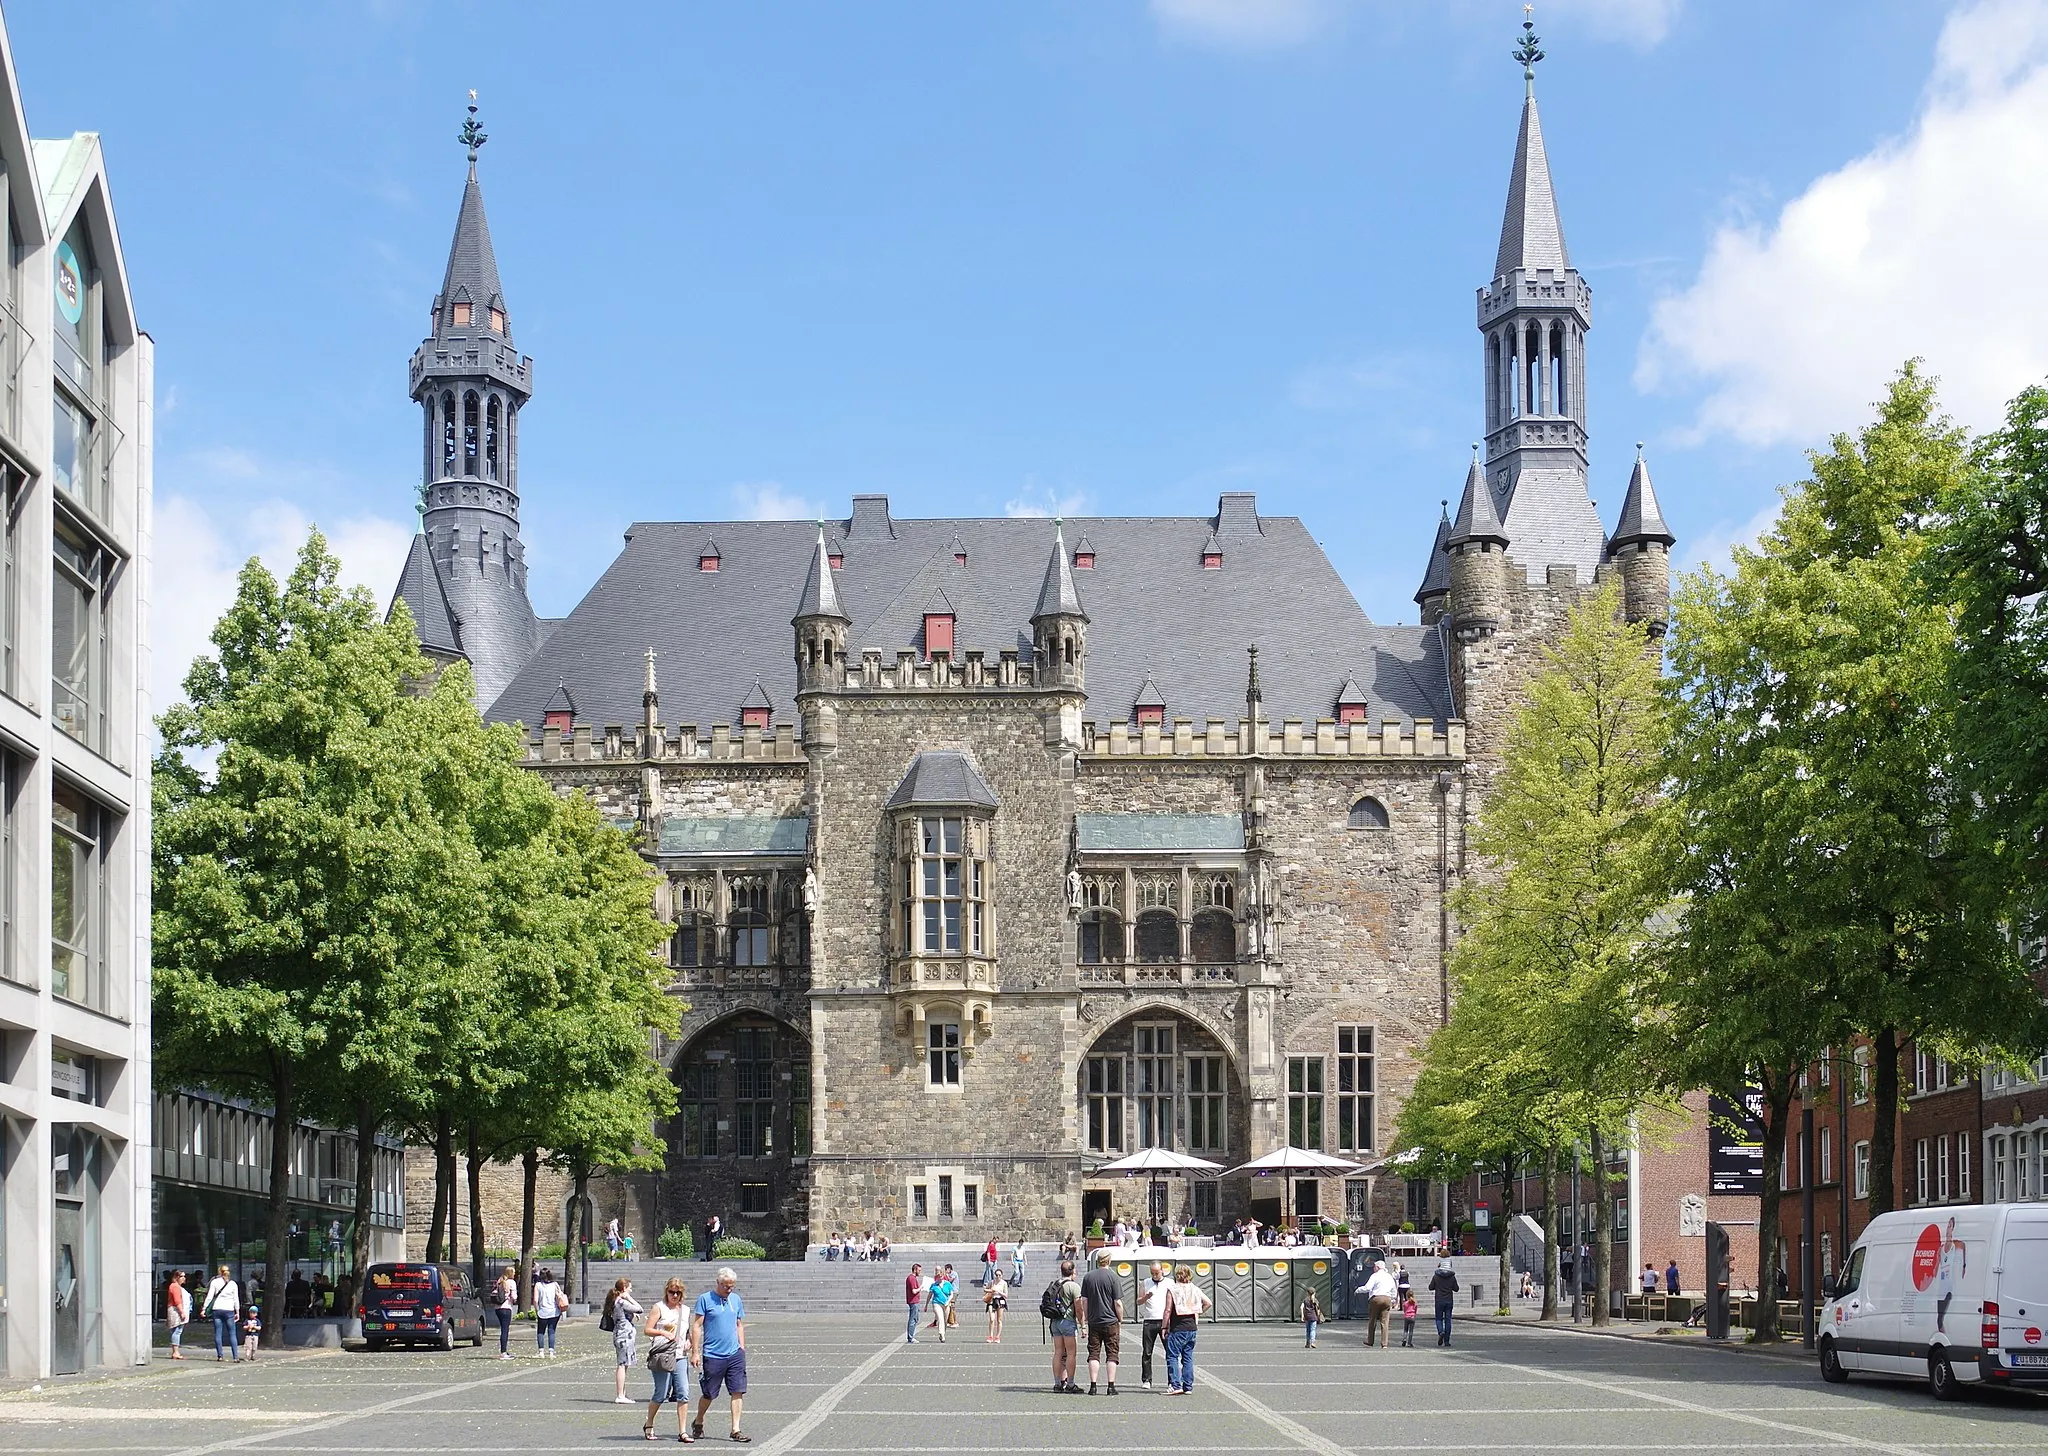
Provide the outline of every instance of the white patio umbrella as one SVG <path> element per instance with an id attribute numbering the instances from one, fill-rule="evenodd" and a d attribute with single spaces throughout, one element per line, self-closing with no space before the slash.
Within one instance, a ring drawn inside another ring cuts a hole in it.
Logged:
<path id="1" fill-rule="evenodd" d="M 1098 1165 L 1092 1171 L 1097 1174 L 1148 1178 L 1148 1219 L 1151 1211 L 1149 1189 L 1168 1177 L 1212 1176 L 1220 1172 L 1222 1165 L 1209 1160 L 1163 1148 L 1153 1147 Z"/>
<path id="2" fill-rule="evenodd" d="M 1246 1174 L 1256 1177 L 1279 1176 L 1284 1180 L 1284 1211 L 1291 1217 L 1292 1201 L 1292 1181 L 1295 1176 L 1337 1176 L 1359 1172 L 1363 1165 L 1357 1162 L 1289 1144 L 1229 1170 L 1227 1176 Z"/>

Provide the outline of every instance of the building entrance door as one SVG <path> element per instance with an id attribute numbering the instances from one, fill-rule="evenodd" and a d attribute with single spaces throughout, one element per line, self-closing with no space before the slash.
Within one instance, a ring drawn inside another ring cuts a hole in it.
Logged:
<path id="1" fill-rule="evenodd" d="M 82 1368 L 82 1289 L 83 1207 L 79 1204 L 60 1201 L 55 1204 L 53 1233 L 54 1257 L 52 1344 L 52 1373 L 60 1375 L 78 1373 Z"/>
<path id="2" fill-rule="evenodd" d="M 1084 1231 L 1093 1227 L 1096 1222 L 1102 1222 L 1106 1227 L 1114 1217 L 1112 1194 L 1107 1190 L 1084 1190 L 1082 1197 L 1082 1219 Z"/>

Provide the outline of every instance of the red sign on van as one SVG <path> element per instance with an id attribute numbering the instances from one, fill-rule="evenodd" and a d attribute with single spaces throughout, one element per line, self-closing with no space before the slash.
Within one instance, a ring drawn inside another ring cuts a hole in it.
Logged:
<path id="1" fill-rule="evenodd" d="M 1915 1290 L 1924 1292 L 1933 1284 L 1939 1270 L 1942 1250 L 1942 1236 L 1938 1225 L 1928 1224 L 1916 1242 L 1911 1261 L 1911 1276 Z"/>
<path id="2" fill-rule="evenodd" d="M 2024 1338 L 2027 1344 L 2031 1345 L 2038 1344 L 2042 1337 L 2042 1331 L 2036 1327 L 2029 1327 L 2024 1333 Z"/>

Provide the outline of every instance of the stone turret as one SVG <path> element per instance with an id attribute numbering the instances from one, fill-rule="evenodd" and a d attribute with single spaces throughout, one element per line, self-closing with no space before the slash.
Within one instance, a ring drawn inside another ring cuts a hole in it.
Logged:
<path id="1" fill-rule="evenodd" d="M 843 680 L 843 662 L 850 620 L 840 604 L 824 532 L 821 525 L 796 614 L 792 617 L 800 692 L 830 687 Z"/>
<path id="2" fill-rule="evenodd" d="M 1079 598 L 1063 537 L 1063 528 L 1056 524 L 1056 535 L 1032 621 L 1037 683 L 1084 691 L 1087 617 Z"/>
<path id="3" fill-rule="evenodd" d="M 1441 513 L 1423 580 L 1414 598 L 1421 611 L 1421 623 L 1426 626 L 1435 625 L 1446 614 L 1450 580 L 1448 540 L 1453 528 L 1446 501 L 1440 503 Z"/>
<path id="4" fill-rule="evenodd" d="M 1492 492 L 1476 457 L 1468 472 L 1459 512 L 1444 543 L 1449 563 L 1449 585 L 1445 603 L 1454 635 L 1460 643 L 1473 643 L 1493 636 L 1507 617 L 1507 535 L 1501 523 Z"/>
<path id="5" fill-rule="evenodd" d="M 1637 455 L 1617 525 L 1607 544 L 1607 554 L 1623 581 L 1624 612 L 1629 621 L 1645 623 L 1653 636 L 1662 636 L 1668 625 L 1669 587 L 1669 550 L 1676 540 L 1663 520 L 1640 444 Z"/>

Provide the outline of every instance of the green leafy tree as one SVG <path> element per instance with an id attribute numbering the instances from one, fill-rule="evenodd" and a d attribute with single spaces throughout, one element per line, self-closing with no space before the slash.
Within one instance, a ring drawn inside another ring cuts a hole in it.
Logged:
<path id="1" fill-rule="evenodd" d="M 268 1103 L 274 1114 L 269 1162 L 266 1290 L 284 1288 L 294 1129 L 344 1078 L 343 1052 L 369 1015 L 415 998 L 445 959 L 441 946 L 481 886 L 463 846 L 446 834 L 417 771 L 423 702 L 405 687 L 426 670 L 407 621 L 382 622 L 368 593 L 340 588 L 337 563 L 315 531 L 282 587 L 258 561 L 243 568 L 235 602 L 213 632 L 214 654 L 197 661 L 185 681 L 186 699 L 161 718 L 163 746 L 154 777 L 154 1025 L 160 1074 Z M 385 1066 L 412 1044 L 402 1018 L 375 1059 Z M 283 1321 L 271 1320 L 265 1339 L 280 1342 Z"/>
<path id="2" fill-rule="evenodd" d="M 2011 888 L 2015 927 L 2034 940 L 2048 930 L 2048 605 L 2048 388 L 2035 384 L 2010 401 L 2003 427 L 1976 442 L 1970 470 L 1960 473 L 1941 497 L 1923 573 L 1933 602 L 1954 604 L 1957 643 L 1948 660 L 1947 696 L 1958 708 L 1950 723 L 1958 779 L 1987 808 L 1982 873 Z"/>
<path id="3" fill-rule="evenodd" d="M 1673 797 L 1682 807 L 1668 864 L 1684 908 L 1657 996 L 1676 1063 L 1728 1096 L 1751 1078 L 1763 1088 L 1766 1113 L 1763 1228 L 1773 1229 L 1789 1111 L 1799 1070 L 1853 1031 L 1874 1043 L 1871 1212 L 1890 1208 L 1897 1126 L 1899 1048 L 1908 1036 L 1960 1047 L 1993 1047 L 2034 1022 L 2037 1005 L 2018 972 L 1995 886 L 1979 871 L 1984 818 L 1958 781 L 1953 761 L 1955 705 L 1948 695 L 1952 613 L 1922 589 L 1927 520 L 1968 473 L 1967 441 L 1936 412 L 1934 384 L 1909 364 L 1894 381 L 1869 428 L 1810 455 L 1811 479 L 1787 490 L 1778 525 L 1752 550 L 1738 550 L 1732 577 L 1703 570 L 1678 591 L 1672 649 L 1680 719 L 1670 763 Z M 1761 1239 L 1760 1288 L 1776 1285 L 1776 1239 Z M 1758 1336 L 1775 1338 L 1774 1311 L 1767 1307 Z"/>
<path id="4" fill-rule="evenodd" d="M 1435 1095 L 1456 1099 L 1462 1082 L 1474 1091 L 1462 1118 L 1438 1108 L 1437 1121 L 1462 1121 L 1465 1135 L 1444 1145 L 1457 1158 L 1502 1157 L 1519 1147 L 1544 1149 L 1547 1179 L 1553 1179 L 1557 1150 L 1585 1139 L 1599 1168 L 1606 1143 L 1629 1134 L 1634 1118 L 1658 1093 L 1659 1071 L 1648 1058 L 1632 999 L 1640 954 L 1661 901 L 1653 868 L 1666 719 L 1658 659 L 1644 628 L 1622 620 L 1620 584 L 1610 582 L 1575 608 L 1529 686 L 1471 841 L 1483 867 L 1460 888 L 1455 904 L 1463 926 L 1452 968 L 1475 1030 L 1446 1035 L 1431 1050 L 1443 1058 Z M 1593 1240 L 1599 1288 L 1609 1283 L 1611 1189 L 1601 1176 Z M 1546 1246 L 1555 1246 L 1555 1213 L 1546 1217 Z M 1546 1278 L 1546 1313 L 1554 1313 L 1553 1280 Z M 1595 1302 L 1595 1323 L 1608 1319 L 1605 1299 Z M 1554 1186 L 1546 1185 L 1546 1208 L 1555 1208 Z"/>

